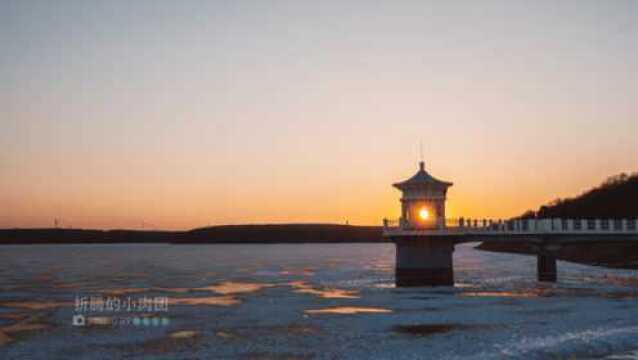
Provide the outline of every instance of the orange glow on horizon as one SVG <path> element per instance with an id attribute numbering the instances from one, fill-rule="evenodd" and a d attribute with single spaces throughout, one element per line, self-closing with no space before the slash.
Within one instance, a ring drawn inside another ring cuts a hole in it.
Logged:
<path id="1" fill-rule="evenodd" d="M 401 217 L 400 193 L 390 185 L 407 179 L 418 171 L 419 141 L 424 143 L 426 169 L 433 177 L 454 183 L 447 193 L 445 217 L 508 219 L 560 198 L 577 196 L 613 175 L 637 171 L 638 106 L 635 66 L 638 61 L 638 29 L 634 2 L 574 2 L 560 6 L 561 13 L 508 1 L 487 8 L 482 2 L 403 2 L 399 5 L 367 6 L 362 2 L 294 2 L 294 6 L 240 6 L 232 2 L 202 2 L 197 6 L 179 6 L 174 2 L 158 2 L 131 12 L 130 3 L 107 1 L 98 7 L 75 2 L 0 2 L 1 27 L 6 55 L 0 61 L 2 88 L 0 92 L 0 228 L 61 227 L 65 228 L 182 230 L 224 224 L 277 223 L 324 223 L 380 226 L 383 218 Z M 437 207 L 421 202 L 429 211 L 423 226 L 441 220 Z M 76 23 L 95 25 L 78 35 Z M 354 12 L 371 21 L 351 21 Z M 418 206 L 408 216 L 419 222 Z"/>
<path id="2" fill-rule="evenodd" d="M 365 169 L 354 169 L 347 179 L 325 172 L 316 178 L 301 183 L 294 175 L 290 179 L 282 178 L 279 183 L 243 182 L 220 190 L 203 181 L 195 186 L 181 178 L 169 185 L 147 183 L 144 188 L 109 180 L 103 183 L 79 184 L 62 192 L 27 192 L 28 183 L 18 181 L 8 186 L 14 190 L 5 194 L 5 208 L 0 210 L 0 228 L 15 227 L 52 227 L 57 217 L 62 228 L 133 229 L 173 229 L 177 230 L 225 224 L 304 223 L 328 223 L 379 226 L 383 218 L 400 218 L 400 195 L 390 184 L 411 175 L 414 167 L 409 163 L 402 169 L 392 169 L 392 164 L 378 180 L 359 176 Z M 472 181 L 479 173 L 462 173 L 441 159 L 442 165 L 431 172 L 455 183 L 448 193 L 446 212 L 447 218 L 507 218 L 518 215 L 529 209 L 535 209 L 557 197 L 575 196 L 602 181 L 607 175 L 595 174 L 576 179 L 564 177 L 549 183 L 543 183 L 534 177 L 516 176 L 517 181 L 504 178 L 484 179 L 480 182 Z M 429 220 L 435 214 L 428 210 Z M 58 183 L 52 175 L 52 184 Z M 608 168 L 610 174 L 618 172 Z"/>

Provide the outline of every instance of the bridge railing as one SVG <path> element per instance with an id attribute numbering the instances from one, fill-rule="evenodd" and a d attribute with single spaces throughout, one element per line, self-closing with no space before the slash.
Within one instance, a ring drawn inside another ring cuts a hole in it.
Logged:
<path id="1" fill-rule="evenodd" d="M 401 218 L 399 219 L 384 219 L 384 231 L 412 231 L 445 232 L 463 232 L 530 233 L 616 233 L 629 232 L 634 233 L 638 232 L 638 219 L 561 219 L 557 218 L 545 219 L 514 219 L 510 220 L 496 219 L 447 218 L 436 227 L 432 228 L 418 228 Z"/>

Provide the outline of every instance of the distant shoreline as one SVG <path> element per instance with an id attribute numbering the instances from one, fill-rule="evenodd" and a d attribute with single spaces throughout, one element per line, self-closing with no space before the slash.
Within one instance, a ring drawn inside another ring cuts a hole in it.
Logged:
<path id="1" fill-rule="evenodd" d="M 360 226 L 325 224 L 273 224 L 271 225 L 226 225 L 183 231 L 139 230 L 102 230 L 80 229 L 0 229 L 0 245 L 75 244 L 143 244 L 155 243 L 178 244 L 264 244 L 337 243 L 377 243 L 390 242 L 382 237 L 382 228 L 375 226 Z"/>

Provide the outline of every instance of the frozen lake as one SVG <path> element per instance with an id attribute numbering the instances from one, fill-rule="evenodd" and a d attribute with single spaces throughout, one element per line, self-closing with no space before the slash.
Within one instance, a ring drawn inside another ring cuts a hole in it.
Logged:
<path id="1" fill-rule="evenodd" d="M 458 245 L 454 254 L 456 287 L 399 289 L 394 287 L 394 244 L 306 244 L 298 245 L 112 245 L 6 246 L 0 247 L 0 359 L 113 358 L 186 358 L 297 359 L 382 358 L 405 359 L 444 358 L 454 359 L 551 358 L 638 358 L 638 272 L 591 267 L 558 262 L 558 284 L 541 284 L 536 281 L 536 257 L 482 252 L 472 248 L 473 244 Z"/>

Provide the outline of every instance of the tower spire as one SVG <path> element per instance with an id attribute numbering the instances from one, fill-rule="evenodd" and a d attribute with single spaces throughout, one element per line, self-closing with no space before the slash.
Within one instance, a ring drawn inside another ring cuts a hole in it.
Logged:
<path id="1" fill-rule="evenodd" d="M 420 140 L 419 145 L 419 167 L 421 171 L 423 171 L 425 170 L 425 166 L 423 154 L 423 142 L 424 141 Z"/>

